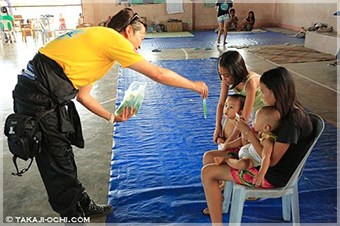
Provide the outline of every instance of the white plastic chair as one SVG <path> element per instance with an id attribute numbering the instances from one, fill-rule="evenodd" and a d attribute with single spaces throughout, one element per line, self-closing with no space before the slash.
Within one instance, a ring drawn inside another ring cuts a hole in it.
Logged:
<path id="1" fill-rule="evenodd" d="M 302 174 L 306 161 L 310 154 L 317 141 L 321 135 L 324 129 L 325 125 L 323 119 L 319 116 L 315 114 L 310 113 L 309 115 L 312 121 L 313 126 L 314 138 L 312 143 L 307 152 L 305 156 L 295 171 L 285 187 L 282 188 L 268 189 L 253 188 L 237 184 L 230 182 L 226 182 L 225 186 L 224 195 L 224 200 L 222 205 L 222 209 L 223 213 L 228 212 L 228 208 L 230 200 L 231 194 L 232 192 L 232 199 L 229 222 L 236 226 L 241 224 L 242 216 L 243 212 L 244 202 L 247 198 L 251 197 L 272 198 L 277 198 L 282 197 L 282 207 L 283 219 L 290 222 L 292 214 L 294 224 L 300 223 L 299 204 L 298 185 L 298 181 Z"/>

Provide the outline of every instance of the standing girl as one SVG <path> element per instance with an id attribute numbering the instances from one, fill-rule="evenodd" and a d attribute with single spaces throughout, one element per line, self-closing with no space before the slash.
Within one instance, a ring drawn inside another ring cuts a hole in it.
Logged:
<path id="1" fill-rule="evenodd" d="M 270 160 L 270 164 L 263 183 L 260 187 L 264 188 L 276 188 L 285 186 L 301 161 L 305 155 L 312 140 L 312 124 L 308 115 L 301 105 L 297 98 L 295 90 L 295 84 L 292 76 L 284 67 L 278 67 L 264 73 L 261 78 L 260 85 L 263 94 L 263 98 L 268 106 L 273 106 L 281 113 L 281 125 L 276 131 L 277 137 Z M 258 187 L 252 184 L 254 178 L 259 172 L 259 167 L 248 169 L 250 173 L 246 173 L 241 170 L 236 170 L 224 163 L 220 164 L 214 162 L 214 156 L 210 155 L 209 159 L 205 159 L 205 165 L 202 169 L 201 174 L 202 181 L 212 223 L 222 223 L 222 205 L 221 207 L 222 198 L 219 186 L 219 181 L 224 180 L 229 181 L 247 186 Z M 261 155 L 261 150 L 259 141 L 247 123 L 243 120 L 239 120 L 235 126 L 244 134 L 248 134 L 248 138 L 251 142 L 258 154 Z"/>
<path id="2" fill-rule="evenodd" d="M 222 34 L 223 32 L 224 34 L 223 41 L 223 45 L 226 45 L 227 31 L 228 25 L 229 27 L 230 18 L 229 11 L 233 4 L 232 3 L 230 0 L 219 0 L 216 2 L 217 14 L 217 21 L 219 25 L 219 29 L 218 33 L 217 44 L 218 48 L 220 45 L 220 38 Z"/>

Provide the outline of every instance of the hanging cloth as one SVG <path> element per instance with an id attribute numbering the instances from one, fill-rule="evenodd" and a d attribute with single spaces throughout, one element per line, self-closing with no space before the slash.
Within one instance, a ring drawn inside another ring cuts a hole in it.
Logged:
<path id="1" fill-rule="evenodd" d="M 184 12 L 183 5 L 183 0 L 166 0 L 167 8 L 167 13 L 170 14 L 182 13 Z"/>

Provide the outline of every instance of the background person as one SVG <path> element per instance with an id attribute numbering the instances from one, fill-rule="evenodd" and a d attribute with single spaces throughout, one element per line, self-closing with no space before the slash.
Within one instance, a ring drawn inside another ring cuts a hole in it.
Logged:
<path id="1" fill-rule="evenodd" d="M 242 31 L 244 30 L 248 31 L 252 31 L 254 27 L 255 21 L 255 16 L 253 11 L 249 11 L 248 14 L 247 18 L 246 18 L 242 20 L 242 24 L 243 24 L 240 30 Z"/>
<path id="2" fill-rule="evenodd" d="M 229 25 L 227 29 L 229 30 L 227 31 L 235 31 L 237 30 L 238 22 L 238 17 L 236 16 L 236 12 L 234 8 L 231 8 L 229 12 L 230 16 L 230 18 Z"/>
<path id="3" fill-rule="evenodd" d="M 145 60 L 138 52 L 146 32 L 146 23 L 131 9 L 125 8 L 113 16 L 107 27 L 89 27 L 77 29 L 60 36 L 43 46 L 18 77 L 18 82 L 13 90 L 14 106 L 14 112 L 34 116 L 43 116 L 39 121 L 39 126 L 42 133 L 42 152 L 36 155 L 37 165 L 49 197 L 49 201 L 53 209 L 63 217 L 94 217 L 106 215 L 113 211 L 113 207 L 109 205 L 99 205 L 94 203 L 86 192 L 84 187 L 77 177 L 77 169 L 72 148 L 73 144 L 83 149 L 84 143 L 82 135 L 80 118 L 72 100 L 74 98 L 93 113 L 112 123 L 126 121 L 134 114 L 136 109 L 126 107 L 120 115 L 116 115 L 103 107 L 90 93 L 95 82 L 105 75 L 116 61 L 122 65 L 143 74 L 153 80 L 162 84 L 191 90 L 199 93 L 203 99 L 208 96 L 208 89 L 204 82 L 199 81 L 195 82 L 187 79 L 172 71 L 155 65 Z"/>
<path id="4" fill-rule="evenodd" d="M 14 19 L 8 12 L 7 8 L 5 7 L 1 7 L 0 24 L 0 28 L 1 30 L 4 34 L 5 42 L 11 42 L 12 44 L 12 41 L 16 42 L 15 36 L 13 35 L 14 33 L 11 34 L 12 29 L 14 25 Z M 4 24 L 2 23 L 7 23 L 8 31 L 6 32 L 10 32 L 8 34 L 6 33 Z M 13 41 L 12 39 L 13 37 Z"/>
<path id="5" fill-rule="evenodd" d="M 59 24 L 59 29 L 62 30 L 66 30 L 66 23 L 65 19 L 62 14 L 63 13 L 60 13 Z"/>
<path id="6" fill-rule="evenodd" d="M 222 34 L 223 33 L 224 33 L 223 40 L 223 45 L 226 45 L 227 32 L 227 28 L 229 25 L 230 18 L 229 11 L 233 4 L 232 5 L 232 1 L 228 0 L 218 0 L 215 5 L 216 5 L 217 11 L 217 21 L 219 25 L 218 36 L 217 41 L 217 45 L 219 48 L 220 44 L 220 38 Z"/>
<path id="7" fill-rule="evenodd" d="M 82 13 L 79 13 L 78 21 L 78 25 L 80 25 L 84 23 L 84 17 Z"/>

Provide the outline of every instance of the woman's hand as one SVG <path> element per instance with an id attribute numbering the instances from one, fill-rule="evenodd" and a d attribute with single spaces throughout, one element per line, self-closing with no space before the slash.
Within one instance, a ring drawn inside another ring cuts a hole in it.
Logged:
<path id="1" fill-rule="evenodd" d="M 194 86 L 193 91 L 194 91 L 200 94 L 202 99 L 204 99 L 208 97 L 208 88 L 204 82 L 200 81 L 194 81 Z"/>
<path id="2" fill-rule="evenodd" d="M 260 173 L 256 175 L 255 176 L 252 183 L 256 186 L 254 187 L 259 187 L 263 185 L 264 181 L 264 175 L 263 175 Z"/>
<path id="3" fill-rule="evenodd" d="M 135 113 L 137 109 L 132 107 L 133 106 L 128 106 L 124 108 L 121 115 L 116 115 L 114 121 L 117 122 L 121 122 L 126 121 L 135 114 Z"/>

